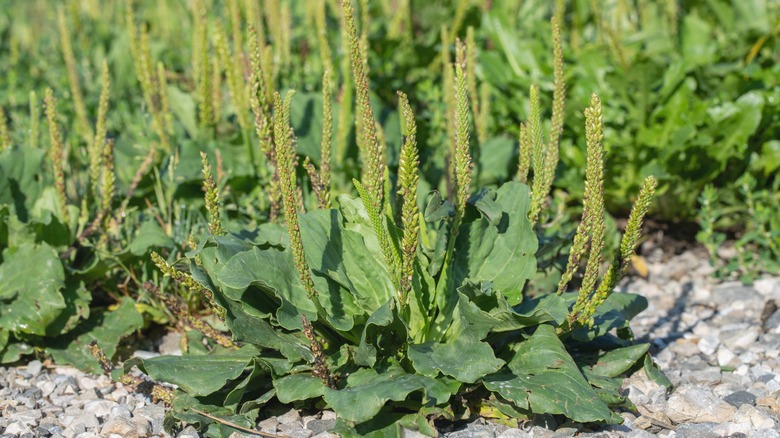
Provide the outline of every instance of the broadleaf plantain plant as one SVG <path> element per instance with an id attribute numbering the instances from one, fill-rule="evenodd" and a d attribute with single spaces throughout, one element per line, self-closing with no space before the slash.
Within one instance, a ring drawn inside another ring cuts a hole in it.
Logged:
<path id="1" fill-rule="evenodd" d="M 656 184 L 652 177 L 645 182 L 614 263 L 598 282 L 604 244 L 603 129 L 601 103 L 595 94 L 586 112 L 587 162 L 584 213 L 572 247 L 569 262 L 558 288 L 532 298 L 524 295 L 524 288 L 537 270 L 536 252 L 539 246 L 535 229 L 540 223 L 557 162 L 565 91 L 560 47 L 556 47 L 554 111 L 549 140 L 544 139 L 537 87 L 531 89 L 531 116 L 522 129 L 520 163 L 523 182 L 511 181 L 497 187 L 472 191 L 471 112 L 467 47 L 459 41 L 451 82 L 450 169 L 452 202 L 435 191 L 428 194 L 426 203 L 418 199 L 418 141 L 414 112 L 405 95 L 399 94 L 403 138 L 396 179 L 385 164 L 386 147 L 371 107 L 363 44 L 355 25 L 349 0 L 342 0 L 356 98 L 357 138 L 363 164 L 362 181 L 354 181 L 359 198 L 345 194 L 329 201 L 333 206 L 304 212 L 298 180 L 295 136 L 290 123 L 291 92 L 265 103 L 267 84 L 252 87 L 251 105 L 258 134 L 273 166 L 286 227 L 270 222 L 242 232 L 228 233 L 219 224 L 219 200 L 204 157 L 211 233 L 174 266 L 154 258 L 165 274 L 207 295 L 233 337 L 228 343 L 223 339 L 207 353 L 128 360 L 119 375 L 137 366 L 154 380 L 179 386 L 167 401 L 172 404 L 171 418 L 200 425 L 210 436 L 226 436 L 234 427 L 251 428 L 261 408 L 275 398 L 280 403 L 331 408 L 340 416 L 335 432 L 345 435 L 379 434 L 398 437 L 403 426 L 434 435 L 433 419 L 455 420 L 478 414 L 524 419 L 537 414 L 561 415 L 578 422 L 620 423 L 616 408 L 632 406 L 619 390 L 621 376 L 644 366 L 649 374 L 658 376 L 644 344 L 633 345 L 628 321 L 647 306 L 642 296 L 612 292 L 634 250 Z M 587 266 L 580 292 L 566 292 L 570 280 L 587 254 Z M 312 191 L 329 192 L 329 177 L 317 176 Z M 253 71 L 252 84 L 262 84 L 262 72 Z M 313 165 L 306 163 L 309 175 L 317 175 Z"/>

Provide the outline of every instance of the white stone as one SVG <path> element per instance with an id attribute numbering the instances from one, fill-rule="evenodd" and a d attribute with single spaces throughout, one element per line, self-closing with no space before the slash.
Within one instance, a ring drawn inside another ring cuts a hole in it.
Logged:
<path id="1" fill-rule="evenodd" d="M 720 341 L 717 336 L 712 335 L 708 335 L 701 338 L 698 343 L 699 350 L 704 354 L 709 356 L 713 354 L 717 351 L 720 344 Z"/>
<path id="2" fill-rule="evenodd" d="M 717 352 L 717 361 L 719 366 L 724 367 L 733 366 L 737 365 L 736 362 L 737 357 L 731 350 L 724 346 L 721 346 Z"/>
<path id="3" fill-rule="evenodd" d="M 326 410 L 322 412 L 320 420 L 329 420 L 334 419 L 334 420 L 338 418 L 336 413 L 332 411 Z"/>
<path id="4" fill-rule="evenodd" d="M 101 430 L 101 434 L 105 436 L 107 435 L 116 434 L 128 438 L 139 438 L 140 436 L 137 426 L 133 421 L 121 417 L 119 418 L 114 418 L 105 423 Z"/>
<path id="5" fill-rule="evenodd" d="M 520 429 L 514 428 L 510 428 L 500 434 L 497 438 L 528 438 L 532 437 L 532 435 Z"/>
<path id="6" fill-rule="evenodd" d="M 36 385 L 41 391 L 42 397 L 49 397 L 53 393 L 56 388 L 56 384 L 53 381 L 46 380 L 36 383 Z"/>
<path id="7" fill-rule="evenodd" d="M 753 288 L 766 298 L 780 299 L 780 278 L 767 278 L 756 280 L 753 284 Z"/>
<path id="8" fill-rule="evenodd" d="M 21 422 L 17 421 L 12 423 L 6 427 L 5 432 L 6 434 L 15 435 L 21 435 L 27 433 L 32 433 L 31 429 L 26 425 Z"/>
<path id="9" fill-rule="evenodd" d="M 670 397 L 667 402 L 666 415 L 675 423 L 691 422 L 698 423 L 708 422 L 719 423 L 726 421 L 732 417 L 736 411 L 734 407 L 714 396 L 710 389 L 687 384 L 679 387 Z"/>
<path id="10" fill-rule="evenodd" d="M 742 348 L 745 349 L 749 347 L 758 339 L 759 333 L 759 329 L 755 327 L 744 329 L 740 329 L 725 331 L 721 332 L 721 339 L 724 345 L 725 345 L 732 349 Z"/>
<path id="11" fill-rule="evenodd" d="M 110 400 L 100 399 L 102 400 L 95 400 L 87 402 L 84 407 L 84 410 L 92 413 L 99 418 L 103 418 L 109 416 L 111 412 L 114 407 L 118 406 L 118 403 Z"/>
<path id="12" fill-rule="evenodd" d="M 719 425 L 713 428 L 713 432 L 718 436 L 722 436 L 727 437 L 733 436 L 737 434 L 743 434 L 748 435 L 752 430 L 752 426 L 748 423 L 739 423 L 728 422 Z"/>
<path id="13" fill-rule="evenodd" d="M 284 414 L 277 417 L 277 421 L 281 424 L 291 424 L 295 422 L 301 423 L 301 417 L 299 412 L 295 409 L 291 409 L 291 410 Z"/>
<path id="14" fill-rule="evenodd" d="M 86 390 L 86 391 L 95 389 L 98 385 L 96 380 L 90 377 L 83 377 L 79 379 L 78 380 L 79 386 L 82 390 Z"/>
<path id="15" fill-rule="evenodd" d="M 755 429 L 769 429 L 774 427 L 775 421 L 768 415 L 761 410 L 749 404 L 742 404 L 733 417 L 733 421 L 736 423 L 746 423 L 751 425 Z"/>
<path id="16" fill-rule="evenodd" d="M 26 368 L 27 372 L 33 375 L 34 376 L 36 376 L 41 372 L 42 368 L 42 363 L 38 360 L 33 360 L 28 363 Z"/>

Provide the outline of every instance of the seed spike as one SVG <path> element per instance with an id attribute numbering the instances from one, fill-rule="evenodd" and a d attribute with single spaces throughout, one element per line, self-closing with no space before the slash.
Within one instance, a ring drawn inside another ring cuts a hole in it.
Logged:
<path id="1" fill-rule="evenodd" d="M 529 171 L 530 172 L 532 151 L 529 134 L 529 131 L 525 123 L 520 123 L 519 144 L 519 152 L 518 175 L 518 180 L 522 183 L 528 183 Z"/>
<path id="2" fill-rule="evenodd" d="M 64 8 L 59 7 L 57 11 L 57 19 L 60 37 L 60 43 L 64 60 L 66 64 L 69 85 L 80 131 L 83 138 L 89 143 L 92 139 L 92 135 L 89 121 L 82 93 L 75 57 L 71 43 L 72 39 L 68 26 Z"/>
<path id="3" fill-rule="evenodd" d="M 400 91 L 398 92 L 401 109 L 402 121 L 402 133 L 406 138 L 402 146 L 399 159 L 398 192 L 401 198 L 401 219 L 403 227 L 402 250 L 402 258 L 400 274 L 401 296 L 401 306 L 406 306 L 407 296 L 412 287 L 415 255 L 418 244 L 420 223 L 419 222 L 418 192 L 419 178 L 419 154 L 416 142 L 416 123 L 414 114 L 406 95 Z"/>
<path id="4" fill-rule="evenodd" d="M 220 235 L 224 234 L 221 222 L 219 190 L 216 183 L 213 178 L 212 169 L 205 152 L 201 152 L 203 181 L 203 189 L 205 193 L 205 203 L 209 218 L 209 229 L 212 235 Z"/>
<path id="5" fill-rule="evenodd" d="M 90 164 L 90 177 L 93 199 L 99 199 L 99 187 L 101 170 L 106 171 L 100 167 L 103 161 L 106 138 L 106 121 L 109 103 L 110 93 L 110 75 L 107 61 L 103 61 L 101 74 L 102 82 L 102 87 L 99 100 L 97 121 L 95 127 L 95 135 L 93 140 L 88 148 Z"/>
<path id="6" fill-rule="evenodd" d="M 7 123 L 6 119 L 6 115 L 2 107 L 0 107 L 0 150 L 4 150 L 10 148 L 12 144 L 10 133 Z"/>
<path id="7" fill-rule="evenodd" d="M 323 187 L 324 193 L 324 208 L 330 208 L 331 184 L 332 139 L 333 135 L 332 128 L 333 122 L 330 86 L 330 69 L 325 69 L 323 76 L 322 86 L 323 92 L 323 121 L 321 145 L 320 176 L 320 181 Z"/>
<path id="8" fill-rule="evenodd" d="M 605 226 L 604 221 L 604 201 L 603 182 L 604 174 L 603 119 L 602 104 L 597 95 L 593 94 L 590 107 L 585 110 L 587 151 L 586 160 L 586 174 L 583 218 L 582 223 L 589 234 L 591 246 L 581 289 L 576 303 L 569 316 L 570 325 L 582 318 L 583 311 L 590 300 L 598 276 L 598 272 L 602 259 Z"/>
<path id="9" fill-rule="evenodd" d="M 470 122 L 468 95 L 467 86 L 464 68 L 460 63 L 456 63 L 455 68 L 455 166 L 456 197 L 458 209 L 461 213 L 465 211 L 466 202 L 470 193 L 470 187 L 472 176 L 472 167 L 469 138 Z"/>
<path id="10" fill-rule="evenodd" d="M 29 95 L 30 126 L 30 133 L 29 144 L 31 148 L 37 148 L 40 136 L 39 132 L 40 116 L 40 109 L 36 91 L 31 91 Z"/>
<path id="11" fill-rule="evenodd" d="M 369 85 L 364 62 L 365 53 L 356 29 L 350 0 L 342 0 L 344 19 L 350 46 L 350 61 L 352 68 L 352 74 L 357 94 L 357 110 L 360 123 L 359 130 L 365 150 L 366 177 L 364 183 L 370 201 L 378 212 L 382 210 L 384 166 L 384 152 L 376 130 L 375 119 L 369 97 Z"/>
<path id="12" fill-rule="evenodd" d="M 56 107 L 57 103 L 52 90 L 48 88 L 45 94 L 46 113 L 49 126 L 50 142 L 50 157 L 52 161 L 55 185 L 62 214 L 66 223 L 69 222 L 68 216 L 67 199 L 65 184 L 64 165 L 65 160 L 61 134 L 57 123 L 58 115 Z"/>
<path id="13" fill-rule="evenodd" d="M 648 211 L 655 193 L 657 182 L 653 176 L 648 176 L 643 182 L 638 197 L 631 210 L 616 259 L 610 267 L 594 296 L 579 319 L 580 324 L 593 324 L 592 317 L 600 305 L 604 303 L 627 270 L 636 248 L 641 232 L 643 220 Z"/>

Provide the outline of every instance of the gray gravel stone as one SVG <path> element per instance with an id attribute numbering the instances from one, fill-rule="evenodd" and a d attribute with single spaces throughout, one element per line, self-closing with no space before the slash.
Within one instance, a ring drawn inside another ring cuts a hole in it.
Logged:
<path id="1" fill-rule="evenodd" d="M 275 418 L 272 417 L 261 421 L 256 426 L 262 431 L 268 433 L 276 433 L 278 429 L 279 421 Z"/>
<path id="2" fill-rule="evenodd" d="M 401 437 L 404 438 L 426 438 L 426 435 L 423 434 L 416 430 L 411 430 L 404 427 L 404 428 L 401 429 Z M 323 434 L 318 434 L 317 437 L 321 436 Z"/>
<path id="3" fill-rule="evenodd" d="M 718 424 L 712 423 L 702 423 L 696 424 L 690 423 L 692 424 L 681 424 L 676 428 L 677 438 L 710 438 L 720 436 L 715 430 Z"/>
<path id="4" fill-rule="evenodd" d="M 687 384 L 678 388 L 670 397 L 667 403 L 666 415 L 675 423 L 683 423 L 687 422 L 698 423 L 712 422 L 717 423 L 725 421 L 732 417 L 736 410 L 733 406 L 716 397 L 709 388 L 705 388 L 689 384 Z"/>
<path id="5" fill-rule="evenodd" d="M 315 435 L 324 432 L 328 431 L 333 428 L 336 424 L 335 418 L 330 420 L 311 420 L 306 424 L 306 428 L 312 431 Z"/>
<path id="6" fill-rule="evenodd" d="M 506 430 L 497 436 L 497 438 L 531 438 L 532 436 L 527 432 L 517 428 L 511 428 Z"/>
<path id="7" fill-rule="evenodd" d="M 177 438 L 199 438 L 199 433 L 198 435 L 196 428 L 195 430 L 192 426 L 188 426 L 180 432 L 177 436 Z"/>
<path id="8" fill-rule="evenodd" d="M 42 369 L 42 364 L 41 362 L 37 360 L 32 360 L 34 361 L 30 361 L 27 365 L 26 370 L 29 374 L 33 376 L 37 376 L 40 373 Z"/>
<path id="9" fill-rule="evenodd" d="M 732 393 L 723 398 L 728 403 L 737 408 L 744 404 L 755 405 L 756 401 L 756 396 L 749 392 L 744 390 L 740 390 Z"/>
<path id="10" fill-rule="evenodd" d="M 284 414 L 277 417 L 277 421 L 281 424 L 288 425 L 286 424 L 298 423 L 302 425 L 300 413 L 296 409 L 292 409 Z"/>
<path id="11" fill-rule="evenodd" d="M 314 433 L 310 430 L 306 429 L 296 429 L 292 430 L 285 435 L 289 437 L 290 438 L 310 438 L 313 434 Z"/>
<path id="12" fill-rule="evenodd" d="M 766 429 L 770 429 L 774 427 L 776 423 L 774 419 L 764 411 L 749 404 L 742 404 L 734 415 L 733 420 L 736 423 L 746 423 L 750 425 L 753 430 Z"/>
<path id="13" fill-rule="evenodd" d="M 453 432 L 448 436 L 451 438 L 494 438 L 495 434 L 494 430 L 490 426 L 484 425 L 471 425 L 463 430 Z"/>

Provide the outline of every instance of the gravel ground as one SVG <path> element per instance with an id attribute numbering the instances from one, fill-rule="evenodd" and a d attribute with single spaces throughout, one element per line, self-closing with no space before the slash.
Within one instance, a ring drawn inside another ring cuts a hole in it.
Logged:
<path id="1" fill-rule="evenodd" d="M 632 324 L 637 337 L 652 343 L 655 360 L 676 387 L 670 392 L 648 380 L 641 370 L 624 383 L 625 392 L 639 409 L 636 413 L 623 413 L 624 424 L 594 431 L 574 424 L 556 424 L 552 417 L 512 428 L 482 420 L 442 430 L 442 435 L 454 438 L 514 438 L 518 437 L 615 436 L 637 437 L 658 436 L 687 438 L 725 436 L 780 437 L 780 309 L 780 277 L 760 279 L 750 287 L 737 282 L 717 282 L 711 278 L 706 256 L 695 249 L 673 256 L 665 256 L 660 248 L 645 248 L 649 276 L 645 279 L 634 277 L 622 285 L 623 289 L 645 295 L 651 305 Z M 161 429 L 165 409 L 139 394 L 134 394 L 103 376 L 90 376 L 68 367 L 52 367 L 34 360 L 26 365 L 0 369 L 0 437 L 168 437 Z M 335 422 L 335 414 L 327 411 L 314 416 L 304 416 L 294 410 L 266 420 L 257 424 L 260 430 L 293 438 L 332 437 L 327 431 Z M 176 436 L 185 438 L 198 437 L 197 432 L 189 426 Z M 171 343 L 169 338 L 160 349 L 169 352 Z M 408 431 L 407 438 L 420 436 L 416 432 Z"/>

